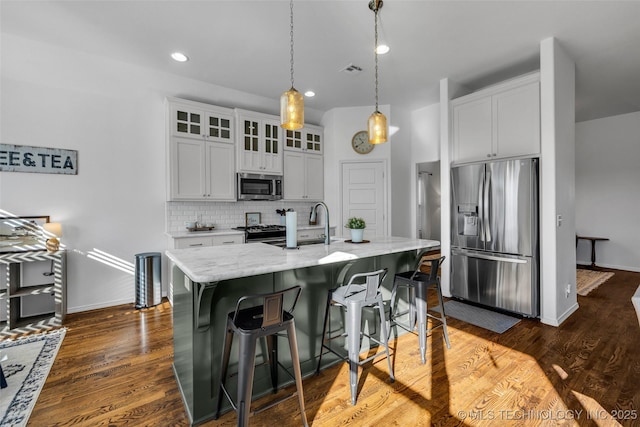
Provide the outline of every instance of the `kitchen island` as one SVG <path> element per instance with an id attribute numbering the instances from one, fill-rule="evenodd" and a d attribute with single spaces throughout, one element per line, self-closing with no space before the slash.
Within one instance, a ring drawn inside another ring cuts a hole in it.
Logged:
<path id="1" fill-rule="evenodd" d="M 314 373 L 321 346 L 321 338 L 327 292 L 355 273 L 388 267 L 388 274 L 383 284 L 384 299 L 389 299 L 394 273 L 413 268 L 417 254 L 423 250 L 440 247 L 438 241 L 390 237 L 377 237 L 367 243 L 355 244 L 333 238 L 330 245 L 319 244 L 303 246 L 297 249 L 284 249 L 262 243 L 170 250 L 166 252 L 170 262 L 170 278 L 173 294 L 174 371 L 192 424 L 198 424 L 213 417 L 218 393 L 218 375 L 227 314 L 234 309 L 236 301 L 240 296 L 275 291 L 298 285 L 302 286 L 302 293 L 294 312 L 301 367 L 304 376 Z M 270 393 L 268 372 L 255 369 L 254 395 Z M 282 364 L 290 367 L 290 354 L 283 344 L 278 356 Z M 378 320 L 372 311 L 369 317 L 365 316 L 362 321 L 369 322 L 369 330 L 376 332 Z M 230 365 L 230 373 L 235 371 L 236 357 L 234 348 Z M 293 382 L 289 377 L 281 376 L 280 384 Z M 259 354 L 255 360 L 262 361 L 263 357 Z"/>

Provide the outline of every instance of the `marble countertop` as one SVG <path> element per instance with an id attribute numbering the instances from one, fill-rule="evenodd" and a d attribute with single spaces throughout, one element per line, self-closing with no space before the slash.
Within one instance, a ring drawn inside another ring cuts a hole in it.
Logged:
<path id="1" fill-rule="evenodd" d="M 186 230 L 168 232 L 164 233 L 168 236 L 175 239 L 179 238 L 183 238 L 205 236 L 228 235 L 240 235 L 245 233 L 242 231 L 231 229 L 216 229 L 208 231 L 197 231 L 191 232 Z M 298 226 L 296 230 L 300 231 L 316 229 L 324 229 L 324 225 L 316 225 L 312 226 L 310 225 L 308 226 Z M 335 226 L 331 226 L 330 228 L 335 230 Z"/>
<path id="2" fill-rule="evenodd" d="M 395 237 L 371 237 L 369 243 L 357 244 L 350 243 L 338 238 L 333 238 L 330 245 L 319 244 L 302 246 L 298 249 L 285 249 L 263 243 L 257 243 L 167 250 L 166 255 L 194 282 L 206 283 L 236 278 L 346 261 L 355 259 L 440 246 L 440 241 Z M 258 264 L 250 260 L 261 260 Z"/>

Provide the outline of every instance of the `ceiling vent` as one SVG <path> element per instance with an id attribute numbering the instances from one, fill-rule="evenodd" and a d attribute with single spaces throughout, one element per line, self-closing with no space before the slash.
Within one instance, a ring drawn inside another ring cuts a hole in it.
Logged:
<path id="1" fill-rule="evenodd" d="M 350 64 L 349 65 L 342 69 L 341 72 L 344 72 L 348 74 L 352 74 L 354 75 L 360 73 L 362 70 L 362 68 L 356 65 Z"/>

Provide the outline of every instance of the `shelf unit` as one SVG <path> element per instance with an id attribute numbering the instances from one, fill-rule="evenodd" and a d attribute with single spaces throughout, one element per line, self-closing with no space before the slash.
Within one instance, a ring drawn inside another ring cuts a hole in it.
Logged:
<path id="1" fill-rule="evenodd" d="M 6 320 L 0 320 L 0 335 L 13 331 L 23 329 L 44 329 L 62 325 L 66 312 L 66 250 L 52 252 L 40 251 L 30 251 L 10 253 L 0 255 L 0 268 L 5 269 L 4 280 L 0 285 L 0 302 L 6 310 Z M 38 262 L 50 262 L 51 270 L 42 274 L 44 284 L 37 280 L 33 283 L 28 283 L 25 268 Z M 45 312 L 29 313 L 29 303 L 37 300 L 45 303 Z M 47 295 L 53 296 L 53 301 L 48 304 Z"/>

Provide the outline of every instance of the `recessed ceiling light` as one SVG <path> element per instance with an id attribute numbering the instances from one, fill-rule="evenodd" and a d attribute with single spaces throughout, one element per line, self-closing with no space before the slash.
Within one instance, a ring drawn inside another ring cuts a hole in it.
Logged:
<path id="1" fill-rule="evenodd" d="M 315 96 L 315 92 L 314 92 L 310 90 L 309 90 L 304 93 L 304 95 L 307 97 L 313 97 Z"/>
<path id="2" fill-rule="evenodd" d="M 173 52 L 171 55 L 172 58 L 176 61 L 181 62 L 185 62 L 189 60 L 189 58 L 184 54 L 180 52 Z"/>
<path id="3" fill-rule="evenodd" d="M 377 54 L 385 54 L 389 52 L 390 48 L 389 46 L 384 44 L 381 44 L 377 46 L 376 51 Z"/>

